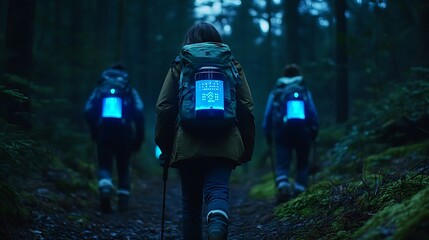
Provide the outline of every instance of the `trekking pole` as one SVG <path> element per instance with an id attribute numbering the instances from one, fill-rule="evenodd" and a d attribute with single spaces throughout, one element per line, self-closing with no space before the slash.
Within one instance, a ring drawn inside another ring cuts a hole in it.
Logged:
<path id="1" fill-rule="evenodd" d="M 161 234 L 161 240 L 165 239 L 164 238 L 164 229 L 165 215 L 166 197 L 166 188 L 168 176 L 168 172 L 169 164 L 168 157 L 163 154 L 161 154 L 160 157 L 161 160 L 163 160 L 163 194 L 162 213 Z"/>

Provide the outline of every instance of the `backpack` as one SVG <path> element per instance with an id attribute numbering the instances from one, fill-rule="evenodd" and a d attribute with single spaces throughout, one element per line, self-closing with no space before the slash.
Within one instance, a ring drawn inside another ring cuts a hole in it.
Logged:
<path id="1" fill-rule="evenodd" d="M 297 83 L 292 84 L 284 85 L 277 86 L 274 90 L 273 113 L 273 120 L 274 126 L 281 127 L 289 126 L 296 127 L 307 126 L 311 120 L 307 119 L 310 117 L 309 110 L 309 105 L 308 100 L 307 91 L 305 87 Z"/>
<path id="2" fill-rule="evenodd" d="M 179 81 L 179 120 L 183 129 L 191 131 L 198 130 L 208 131 L 212 130 L 216 131 L 224 129 L 230 129 L 236 125 L 236 109 L 237 105 L 236 98 L 236 87 L 240 78 L 239 73 L 234 63 L 233 57 L 229 48 L 226 44 L 206 42 L 185 45 L 180 52 L 179 58 L 181 69 Z"/>
<path id="3" fill-rule="evenodd" d="M 128 78 L 128 74 L 124 71 L 113 69 L 106 69 L 102 74 L 102 76 L 97 87 L 97 96 L 96 98 L 100 108 L 99 117 L 100 123 L 113 122 L 118 122 L 125 123 L 126 118 L 129 116 L 128 110 L 128 106 L 130 105 L 132 89 Z"/>

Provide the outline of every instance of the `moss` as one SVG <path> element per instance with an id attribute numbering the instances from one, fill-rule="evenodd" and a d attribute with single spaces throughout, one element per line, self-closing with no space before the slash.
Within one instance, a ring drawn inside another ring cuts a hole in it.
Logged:
<path id="1" fill-rule="evenodd" d="M 274 197 L 276 193 L 275 184 L 273 179 L 273 175 L 274 174 L 270 173 L 265 175 L 261 178 L 261 183 L 256 185 L 251 189 L 249 194 L 251 198 L 260 199 L 269 199 Z"/>
<path id="2" fill-rule="evenodd" d="M 283 218 L 289 217 L 293 215 L 308 216 L 316 214 L 324 215 L 320 211 L 329 211 L 329 206 L 331 189 L 334 183 L 332 182 L 325 181 L 316 184 L 310 187 L 307 191 L 300 195 L 296 198 L 289 201 L 277 207 L 275 211 L 278 217 Z"/>
<path id="3" fill-rule="evenodd" d="M 388 167 L 395 163 L 393 160 L 398 158 L 403 159 L 407 157 L 411 157 L 417 154 L 423 159 L 426 151 L 429 147 L 429 140 L 424 141 L 403 146 L 389 148 L 384 151 L 380 153 L 374 154 L 367 157 L 364 159 L 365 168 L 371 170 L 371 171 L 378 170 L 384 167 Z M 402 160 L 398 162 L 405 162 Z"/>
<path id="4" fill-rule="evenodd" d="M 353 238 L 376 239 L 384 238 L 399 239 L 417 239 L 421 237 L 429 235 L 429 230 L 423 226 L 429 221 L 429 186 L 416 194 L 410 199 L 400 203 L 385 207 L 384 209 L 377 213 L 362 227 L 353 234 Z"/>
<path id="5" fill-rule="evenodd" d="M 427 185 L 429 181 L 429 176 L 422 176 L 421 178 L 405 179 L 401 179 L 397 181 L 390 183 L 386 188 L 381 190 L 380 197 L 375 199 L 379 205 L 385 204 L 383 205 L 389 205 L 385 203 L 391 202 L 395 203 L 399 203 L 406 199 L 407 199 L 415 194 L 420 191 L 423 187 Z"/>
<path id="6" fill-rule="evenodd" d="M 407 177 L 395 179 L 381 175 L 373 174 L 361 180 L 352 181 L 344 179 L 341 181 L 327 181 L 321 182 L 309 188 L 306 192 L 294 199 L 277 207 L 275 211 L 276 215 L 282 219 L 286 219 L 294 226 L 301 226 L 298 228 L 290 230 L 293 235 L 303 239 L 356 239 L 351 237 L 354 232 L 362 227 L 373 215 L 378 213 L 382 209 L 399 204 L 409 199 L 415 194 L 422 190 L 429 182 L 429 177 L 425 175 L 420 175 L 413 177 Z"/>
<path id="7" fill-rule="evenodd" d="M 58 169 L 51 169 L 49 173 L 49 178 L 54 184 L 57 189 L 64 192 L 73 192 L 80 191 L 84 190 L 92 192 L 96 192 L 97 187 L 95 187 L 95 182 L 83 177 L 82 177 L 80 173 L 76 172 L 69 168 Z"/>

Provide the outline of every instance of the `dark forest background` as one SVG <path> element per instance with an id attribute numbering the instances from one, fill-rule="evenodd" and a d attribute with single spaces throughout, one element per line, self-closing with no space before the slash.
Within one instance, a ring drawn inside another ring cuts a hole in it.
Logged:
<path id="1" fill-rule="evenodd" d="M 83 108 L 103 69 L 118 62 L 125 64 L 134 85 L 145 103 L 146 133 L 143 149 L 134 157 L 137 174 L 157 173 L 161 171 L 155 158 L 154 128 L 155 122 L 155 104 L 164 79 L 171 62 L 180 50 L 185 32 L 196 21 L 212 22 L 222 34 L 223 39 L 231 48 L 236 59 L 242 64 L 254 98 L 257 129 L 256 148 L 248 171 L 267 163 L 269 151 L 262 133 L 262 119 L 267 97 L 277 78 L 281 76 L 283 67 L 290 62 L 300 64 L 307 86 L 311 90 L 319 115 L 321 127 L 316 155 L 325 154 L 330 147 L 336 149 L 335 161 L 347 157 L 348 141 L 364 146 L 368 141 L 377 139 L 377 145 L 371 145 L 371 151 L 380 151 L 380 146 L 400 146 L 414 139 L 427 139 L 428 132 L 429 26 L 429 3 L 425 0 L 396 1 L 392 0 L 202 0 L 166 0 L 162 1 L 136 0 L 53 0 L 49 1 L 23 0 L 0 0 L 0 192 L 9 199 L 16 198 L 11 188 L 24 186 L 27 180 L 35 176 L 57 180 L 57 187 L 65 189 L 88 188 L 95 192 L 95 181 L 88 183 L 87 179 L 94 179 L 95 155 L 88 129 L 83 117 Z M 371 129 L 355 128 L 363 124 L 374 129 L 379 127 L 382 134 L 372 137 Z M 428 141 L 417 148 L 427 149 Z M 411 134 L 418 126 L 418 135 Z M 18 204 L 14 199 L 9 204 Z"/>
<path id="2" fill-rule="evenodd" d="M 267 96 L 277 77 L 281 76 L 284 65 L 293 62 L 300 64 L 308 86 L 312 90 L 319 113 L 322 127 L 345 121 L 363 110 L 386 84 L 404 81 L 411 68 L 424 66 L 428 60 L 428 13 L 426 0 L 405 1 L 361 0 L 337 1 L 302 1 L 298 0 L 282 1 L 228 1 L 146 1 L 121 0 L 54 1 L 1 0 L 0 5 L 0 20 L 1 72 L 16 75 L 38 86 L 52 89 L 42 100 L 61 100 L 36 108 L 37 103 L 33 103 L 31 123 L 53 129 L 60 119 L 67 122 L 66 127 L 70 130 L 83 133 L 87 130 L 82 115 L 83 106 L 103 69 L 117 62 L 125 63 L 130 74 L 134 85 L 140 93 L 146 106 L 147 131 L 144 155 L 152 153 L 154 148 L 153 133 L 155 114 L 154 107 L 162 83 L 170 63 L 179 51 L 185 31 L 196 21 L 205 20 L 214 23 L 223 34 L 224 41 L 229 45 L 244 68 L 254 97 L 256 122 L 260 127 Z M 258 147 L 255 153 L 256 158 L 264 152 L 263 147 Z M 37 101 L 42 96 L 36 96 L 31 101 Z M 34 96 L 38 94 L 32 90 L 29 95 Z M 265 146 L 262 140 L 256 146 Z M 208 12 L 196 11 L 205 8 Z M 262 133 L 258 127 L 258 137 Z M 59 109 L 51 106 L 56 103 Z M 62 134 L 58 131 L 51 134 Z"/>

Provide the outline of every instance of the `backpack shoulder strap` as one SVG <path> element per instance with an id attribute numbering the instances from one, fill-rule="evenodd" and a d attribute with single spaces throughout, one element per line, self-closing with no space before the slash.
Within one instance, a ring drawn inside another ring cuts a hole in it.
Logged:
<path id="1" fill-rule="evenodd" d="M 180 60 L 180 56 L 177 56 L 172 62 L 170 68 L 172 72 L 174 78 L 178 81 L 179 81 L 181 69 Z"/>
<path id="2" fill-rule="evenodd" d="M 240 63 L 233 58 L 232 57 L 232 62 L 234 65 L 238 73 L 239 78 L 242 79 L 243 79 L 243 75 L 242 77 L 243 72 L 243 68 Z"/>

